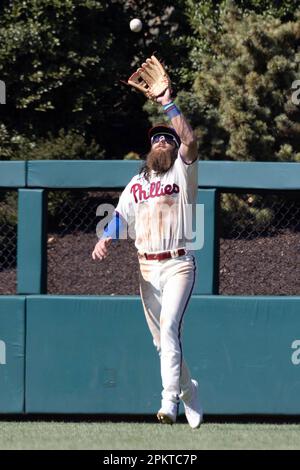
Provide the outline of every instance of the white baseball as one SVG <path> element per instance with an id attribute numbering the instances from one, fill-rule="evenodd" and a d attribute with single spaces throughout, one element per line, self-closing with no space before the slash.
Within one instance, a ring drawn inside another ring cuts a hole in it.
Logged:
<path id="1" fill-rule="evenodd" d="M 142 23 L 140 19 L 135 18 L 131 20 L 129 26 L 130 24 L 130 27 L 131 31 L 136 32 L 140 32 L 142 28 Z"/>

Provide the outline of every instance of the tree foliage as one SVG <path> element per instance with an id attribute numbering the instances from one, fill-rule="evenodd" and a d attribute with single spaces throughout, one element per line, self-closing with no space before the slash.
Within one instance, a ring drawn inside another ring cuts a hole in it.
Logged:
<path id="1" fill-rule="evenodd" d="M 252 12 L 243 14 L 240 10 L 231 7 L 223 11 L 219 19 L 221 30 L 214 32 L 214 39 L 209 46 L 209 51 L 193 51 L 194 58 L 198 53 L 198 70 L 195 74 L 193 92 L 182 94 L 183 105 L 189 113 L 200 140 L 200 151 L 202 158 L 219 160 L 274 161 L 300 161 L 300 127 L 299 123 L 300 113 L 299 107 L 292 101 L 292 84 L 300 75 L 300 20 L 284 22 L 277 18 L 259 15 Z"/>
<path id="2" fill-rule="evenodd" d="M 144 97 L 120 84 L 145 58 L 154 52 L 165 61 L 172 78 L 174 91 L 182 91 L 178 97 L 178 103 L 189 112 L 193 123 L 206 142 L 211 138 L 213 151 L 205 151 L 205 158 L 213 158 L 224 153 L 228 135 L 228 124 L 220 121 L 220 108 L 210 109 L 208 97 L 215 88 L 214 82 L 217 74 L 227 72 L 226 60 L 231 58 L 229 51 L 233 46 L 232 55 L 240 53 L 230 36 L 243 38 L 244 32 L 230 31 L 225 12 L 228 8 L 226 0 L 203 1 L 189 0 L 170 0 L 163 3 L 145 0 L 3 0 L 0 6 L 0 78 L 5 81 L 7 90 L 7 104 L 0 107 L 0 159 L 21 158 L 18 149 L 22 144 L 24 159 L 35 158 L 47 147 L 46 140 L 61 146 L 61 151 L 47 152 L 54 157 L 65 152 L 71 137 L 76 140 L 81 134 L 86 151 L 81 150 L 79 158 L 92 158 L 91 149 L 105 158 L 119 158 L 131 151 L 139 153 L 144 152 L 149 118 L 163 118 L 148 104 L 144 107 Z M 258 29 L 268 23 L 272 37 L 272 27 L 279 31 L 279 22 L 283 20 L 282 31 L 288 27 L 286 21 L 295 19 L 297 1 L 235 0 L 242 17 L 250 11 L 261 15 L 256 19 Z M 272 49 L 277 61 L 273 68 L 280 67 L 286 81 L 291 78 L 291 64 L 286 65 L 282 59 L 290 61 L 291 53 L 278 54 Z M 134 35 L 127 26 L 133 17 L 141 17 L 144 25 L 142 32 Z M 289 141 L 278 150 L 283 158 L 288 160 L 294 148 Z M 196 84 L 196 95 L 189 93 L 195 80 L 199 85 L 206 70 L 209 72 L 203 82 L 205 90 L 199 94 Z M 282 46 L 295 47 L 291 40 L 282 38 Z M 279 87 L 271 98 L 275 102 L 283 87 Z M 278 125 L 283 127 L 287 124 L 281 116 Z M 230 96 L 229 92 L 223 96 L 223 105 Z M 227 87 L 231 86 L 232 77 L 227 79 Z M 241 29 L 240 24 L 235 17 L 234 24 Z M 273 37 L 271 46 L 276 48 Z M 246 77 L 240 72 L 241 81 Z M 234 150 L 227 157 L 233 158 Z M 207 67 L 213 67 L 211 74 Z"/>
<path id="3" fill-rule="evenodd" d="M 106 158 L 116 158 L 130 150 L 135 139 L 135 145 L 140 146 L 142 139 L 141 133 L 135 130 L 148 127 L 147 115 L 142 110 L 142 97 L 120 84 L 120 79 L 126 79 L 134 69 L 147 55 L 155 50 L 163 56 L 170 56 L 170 64 L 175 63 L 184 45 L 176 44 L 178 31 L 185 28 L 181 15 L 182 1 L 166 2 L 163 8 L 155 3 L 142 0 L 138 2 L 119 0 L 108 1 L 104 0 L 6 0 L 1 4 L 0 31 L 0 77 L 7 84 L 7 103 L 1 110 L 1 123 L 7 134 L 4 142 L 6 149 L 0 158 L 7 158 L 8 141 L 18 135 L 33 142 L 50 134 L 55 138 L 60 130 L 81 132 L 88 144 L 94 139 L 106 153 Z M 128 25 L 131 18 L 138 15 L 144 19 L 144 31 L 137 35 L 131 32 Z M 173 48 L 172 56 L 168 53 Z"/>
<path id="4" fill-rule="evenodd" d="M 214 0 L 208 1 L 186 0 L 186 13 L 188 17 L 195 34 L 191 39 L 190 45 L 196 49 L 206 50 L 210 47 L 216 32 L 222 31 L 222 16 L 225 10 L 229 8 L 238 8 L 242 15 L 251 12 L 267 17 L 271 16 L 279 19 L 284 22 L 295 20 L 299 6 L 299 2 L 292 0 Z M 193 65 L 197 68 L 197 60 Z"/>

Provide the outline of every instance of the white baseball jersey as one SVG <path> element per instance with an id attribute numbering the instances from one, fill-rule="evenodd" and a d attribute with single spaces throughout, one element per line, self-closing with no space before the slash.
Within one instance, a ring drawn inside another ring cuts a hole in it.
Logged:
<path id="1" fill-rule="evenodd" d="M 148 181 L 141 175 L 135 175 L 127 185 L 121 195 L 116 210 L 127 222 L 129 237 L 135 239 L 135 245 L 139 252 L 157 253 L 186 247 L 187 241 L 191 241 L 193 213 L 197 195 L 198 177 L 198 158 L 191 164 L 186 164 L 178 151 L 178 155 L 172 167 L 164 175 L 158 176 L 153 170 Z"/>

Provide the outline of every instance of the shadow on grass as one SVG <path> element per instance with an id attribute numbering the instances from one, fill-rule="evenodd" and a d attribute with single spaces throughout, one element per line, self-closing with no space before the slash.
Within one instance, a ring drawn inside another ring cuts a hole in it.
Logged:
<path id="1" fill-rule="evenodd" d="M 155 415 L 112 414 L 23 414 L 0 414 L 0 421 L 37 422 L 68 422 L 72 423 L 83 422 L 96 422 L 100 423 L 113 422 L 142 423 L 157 423 L 157 419 Z M 251 424 L 300 424 L 300 415 L 256 415 L 252 414 L 236 415 L 208 415 L 204 415 L 204 423 L 216 423 L 239 423 L 243 424 L 247 423 Z M 177 423 L 186 424 L 186 419 L 184 415 L 180 414 L 177 419 Z"/>

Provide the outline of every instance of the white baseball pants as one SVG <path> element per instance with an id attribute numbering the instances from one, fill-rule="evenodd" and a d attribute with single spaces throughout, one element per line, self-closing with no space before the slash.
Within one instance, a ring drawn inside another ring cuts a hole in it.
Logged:
<path id="1" fill-rule="evenodd" d="M 181 339 L 181 335 L 183 324 L 183 317 L 190 299 L 194 285 L 196 272 L 196 264 L 194 256 L 190 254 L 161 261 L 139 259 L 140 269 L 139 276 L 141 297 L 146 318 L 149 328 L 153 337 L 153 341 L 160 355 L 162 384 L 163 386 L 162 399 L 178 403 L 180 397 L 187 400 L 192 390 L 191 378 L 189 370 L 183 358 Z"/>

